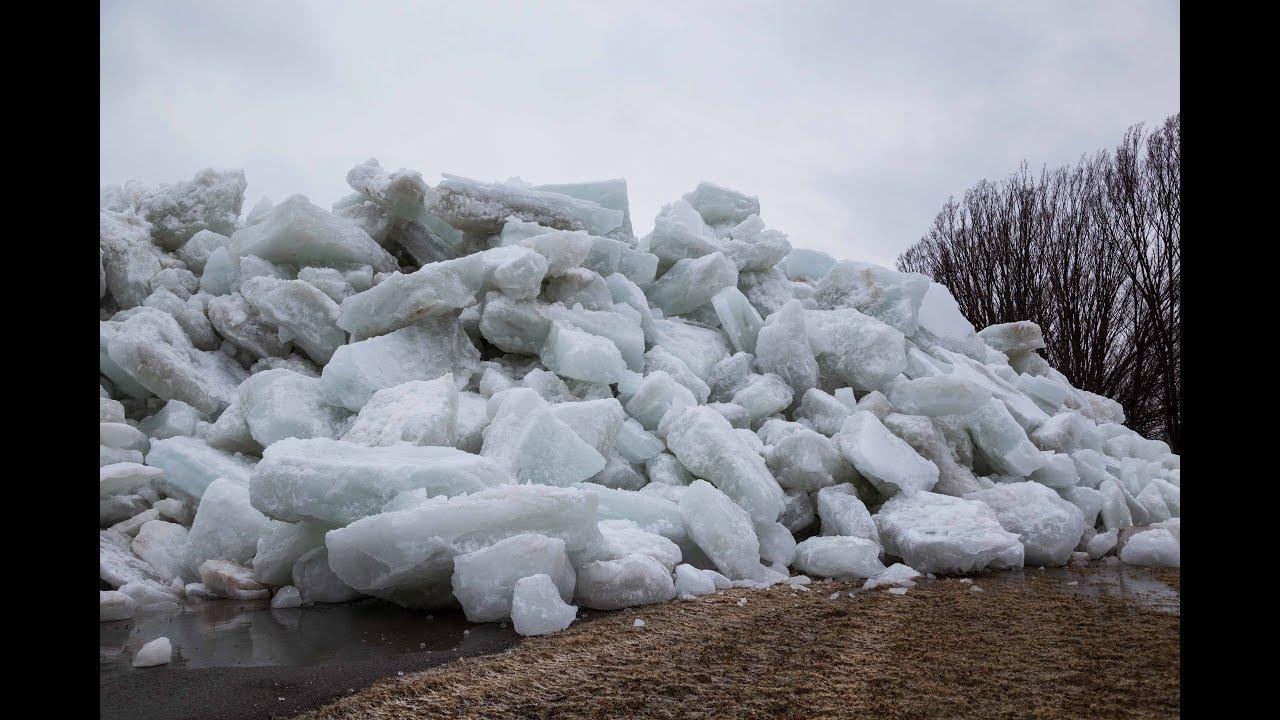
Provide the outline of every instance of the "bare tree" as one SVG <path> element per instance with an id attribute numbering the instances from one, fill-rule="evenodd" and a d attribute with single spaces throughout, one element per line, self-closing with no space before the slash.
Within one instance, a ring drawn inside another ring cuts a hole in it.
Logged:
<path id="1" fill-rule="evenodd" d="M 1029 318 L 1044 330 L 1047 359 L 1078 387 L 1116 398 L 1125 408 L 1127 425 L 1146 435 L 1165 439 L 1176 452 L 1180 446 L 1180 115 L 1174 115 L 1151 133 L 1139 125 L 1130 128 L 1113 152 L 1103 151 L 1072 166 L 1032 173 L 1025 162 L 1003 182 L 984 181 L 966 191 L 961 200 L 949 199 L 924 237 L 898 258 L 899 270 L 921 272 L 950 288 L 965 315 L 978 327 Z"/>

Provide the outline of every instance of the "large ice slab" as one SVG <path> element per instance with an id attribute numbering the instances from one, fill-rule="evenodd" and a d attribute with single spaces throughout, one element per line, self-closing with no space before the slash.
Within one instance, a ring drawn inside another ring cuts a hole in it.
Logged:
<path id="1" fill-rule="evenodd" d="M 317 438 L 308 440 L 284 439 L 267 448 L 253 473 L 250 485 L 254 506 L 274 518 L 290 522 L 309 520 L 336 525 L 344 525 L 377 512 L 398 493 L 415 488 L 424 488 L 429 496 L 442 495 L 453 496 L 511 483 L 512 477 L 491 459 L 463 452 L 452 447 L 401 445 L 370 447 L 337 440 Z"/>
<path id="2" fill-rule="evenodd" d="M 997 484 L 994 488 L 966 494 L 965 499 L 983 502 L 994 510 L 1002 527 L 1019 535 L 1025 549 L 1024 557 L 1027 564 L 1061 566 L 1069 561 L 1085 529 L 1084 517 L 1078 508 L 1047 487 L 1035 482 Z"/>
<path id="3" fill-rule="evenodd" d="M 437 316 L 381 336 L 342 346 L 324 368 L 320 379 L 328 398 L 335 404 L 359 412 L 376 391 L 414 380 L 432 380 L 452 371 L 457 380 L 467 379 L 479 370 L 480 354 L 454 316 Z"/>
<path id="4" fill-rule="evenodd" d="M 919 571 L 943 574 L 964 574 L 976 572 L 987 567 L 1006 567 L 1023 564 L 1023 547 L 1018 536 L 1005 530 L 1000 524 L 994 511 L 984 503 L 926 492 L 911 495 L 898 494 L 885 503 L 874 517 L 885 551 Z"/>
<path id="5" fill-rule="evenodd" d="M 251 459 L 213 448 L 206 442 L 198 438 L 178 436 L 171 438 L 153 441 L 146 457 L 146 465 L 162 469 L 164 475 L 161 481 L 166 487 L 189 498 L 200 498 L 210 483 L 219 478 L 225 478 L 247 486 L 255 463 Z"/>
<path id="6" fill-rule="evenodd" d="M 349 415 L 347 410 L 329 404 L 319 380 L 287 369 L 274 369 L 257 373 L 243 382 L 239 389 L 238 407 L 244 418 L 251 436 L 265 448 L 285 438 L 334 438 L 344 426 Z"/>
<path id="7" fill-rule="evenodd" d="M 582 550 L 599 537 L 594 498 L 578 489 L 529 484 L 504 486 L 466 495 L 431 501 L 410 509 L 370 516 L 328 533 L 326 537 L 330 565 L 340 578 L 361 592 L 412 607 L 437 607 L 452 602 L 453 557 L 526 532 L 563 539 L 567 553 Z"/>
<path id="8" fill-rule="evenodd" d="M 783 492 L 762 459 L 734 430 L 725 418 L 709 408 L 699 406 L 685 409 L 672 418 L 667 433 L 667 444 L 678 460 L 694 475 L 710 481 L 756 520 L 767 523 L 776 520 L 783 508 Z"/>
<path id="9" fill-rule="evenodd" d="M 351 427 L 341 439 L 358 445 L 385 446 L 403 443 L 418 445 L 455 446 L 458 440 L 459 393 L 452 373 L 447 373 L 433 380 L 417 380 L 378 390 L 362 408 Z"/>
<path id="10" fill-rule="evenodd" d="M 452 578 L 453 593 L 461 604 L 468 620 L 475 622 L 499 621 L 511 617 L 515 584 L 522 578 L 534 575 L 545 575 L 552 579 L 561 599 L 566 603 L 573 598 L 576 575 L 567 555 L 564 540 L 531 533 L 526 533 L 507 538 L 487 547 L 455 557 Z"/>
<path id="11" fill-rule="evenodd" d="M 486 183 L 455 175 L 446 174 L 427 201 L 427 209 L 454 227 L 467 232 L 489 235 L 499 233 L 509 218 L 538 224 L 549 228 L 567 230 L 583 230 L 596 235 L 605 235 L 623 227 L 625 215 L 622 211 L 560 192 L 551 192 L 516 183 Z"/>
<path id="12" fill-rule="evenodd" d="M 258 538 L 266 530 L 268 519 L 250 503 L 249 488 L 243 483 L 223 478 L 211 482 L 202 495 L 188 538 L 187 566 L 191 570 L 197 572 L 206 559 L 226 560 L 247 566 L 255 555 Z"/>
<path id="13" fill-rule="evenodd" d="M 884 495 L 909 494 L 931 490 L 940 477 L 937 466 L 921 457 L 909 444 L 889 431 L 880 420 L 868 411 L 858 411 L 848 416 L 835 438 L 837 445 L 846 458 Z"/>
<path id="14" fill-rule="evenodd" d="M 577 614 L 577 606 L 569 605 L 561 596 L 558 587 L 548 574 L 536 574 L 517 580 L 513 587 L 510 613 L 515 631 L 519 634 L 525 636 L 546 634 L 564 629 L 571 625 Z"/>
<path id="15" fill-rule="evenodd" d="M 293 195 L 273 207 L 260 222 L 240 229 L 232 233 L 228 249 L 233 258 L 253 255 L 274 263 L 298 266 L 331 267 L 338 264 L 370 265 L 377 271 L 393 271 L 397 269 L 395 259 L 366 233 L 348 219 L 337 216 L 314 205 L 303 195 Z"/>
<path id="16" fill-rule="evenodd" d="M 575 600 L 580 606 L 601 610 L 611 610 L 672 600 L 676 594 L 671 571 L 655 559 L 647 555 L 633 554 L 618 560 L 603 560 L 587 563 L 578 569 Z"/>
<path id="17" fill-rule="evenodd" d="M 751 516 L 726 495 L 704 480 L 695 480 L 681 498 L 679 508 L 688 535 L 716 566 L 719 571 L 732 579 L 762 580 L 767 576 L 767 570 L 760 562 L 760 547 Z"/>
<path id="18" fill-rule="evenodd" d="M 874 577 L 884 571 L 885 567 L 879 558 L 880 548 L 876 543 L 861 537 L 847 536 L 814 536 L 796 545 L 796 556 L 792 565 L 795 569 L 807 574 L 840 579 L 857 579 Z"/>

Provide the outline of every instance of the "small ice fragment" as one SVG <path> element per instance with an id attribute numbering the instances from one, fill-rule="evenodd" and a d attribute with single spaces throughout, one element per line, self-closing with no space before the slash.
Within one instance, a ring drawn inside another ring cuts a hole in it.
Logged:
<path id="1" fill-rule="evenodd" d="M 170 641 L 167 637 L 159 637 L 145 644 L 137 653 L 132 663 L 134 667 L 146 667 L 167 664 L 172 660 L 172 647 Z"/>
<path id="2" fill-rule="evenodd" d="M 641 628 L 646 626 L 644 619 L 636 618 L 633 623 L 633 627 Z"/>
<path id="3" fill-rule="evenodd" d="M 983 589 L 976 585 L 974 585 L 970 587 L 970 592 L 983 592 Z"/>
<path id="4" fill-rule="evenodd" d="M 737 603 L 738 607 L 744 607 L 747 603 L 747 598 L 745 597 L 741 597 Z"/>
<path id="5" fill-rule="evenodd" d="M 907 594 L 908 588 L 902 587 L 895 587 L 887 590 L 888 593 L 896 595 L 902 595 Z"/>

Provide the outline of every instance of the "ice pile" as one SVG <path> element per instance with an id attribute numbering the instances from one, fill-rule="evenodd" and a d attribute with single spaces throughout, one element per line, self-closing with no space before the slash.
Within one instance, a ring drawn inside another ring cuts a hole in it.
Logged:
<path id="1" fill-rule="evenodd" d="M 190 182 L 150 187 L 132 183 L 102 190 L 100 217 L 100 566 L 102 619 L 129 617 L 136 609 L 207 598 L 272 599 L 276 608 L 376 596 L 412 608 L 459 606 L 475 621 L 513 621 L 520 632 L 549 633 L 569 625 L 578 607 L 619 608 L 786 580 L 792 572 L 900 586 L 920 573 L 957 574 L 1019 565 L 1064 565 L 1078 549 L 1094 557 L 1117 552 L 1117 532 L 1127 527 L 1124 562 L 1178 564 L 1179 456 L 1126 428 L 1118 403 L 1074 387 L 1040 356 L 1041 328 L 1022 321 L 974 330 L 947 289 L 926 277 L 792 247 L 786 235 L 762 223 L 758 199 L 707 182 L 662 209 L 648 235 L 633 236 L 625 180 L 536 186 L 517 180 L 489 184 L 447 174 L 434 188 L 413 170 L 386 171 L 371 159 L 347 174 L 353 193 L 324 210 L 300 195 L 243 210 L 244 173 L 203 171 Z"/>

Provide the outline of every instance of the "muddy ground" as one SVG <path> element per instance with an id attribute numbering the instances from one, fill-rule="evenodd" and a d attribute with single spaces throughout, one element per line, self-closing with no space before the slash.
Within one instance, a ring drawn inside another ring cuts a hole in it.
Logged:
<path id="1" fill-rule="evenodd" d="M 1136 570 L 1139 589 L 1110 592 L 1106 575 L 1088 567 L 1070 579 L 1059 572 L 1028 571 L 980 576 L 973 583 L 943 578 L 898 596 L 882 591 L 849 593 L 858 583 L 815 582 L 807 593 L 779 585 L 766 590 L 727 590 L 708 597 L 605 614 L 555 635 L 529 638 L 509 650 L 391 678 L 301 716 L 299 720 L 439 718 L 923 718 L 946 717 L 1021 718 L 1165 718 L 1179 716 L 1180 660 L 1177 570 Z M 1141 583 L 1166 589 L 1162 598 L 1144 598 Z"/>

